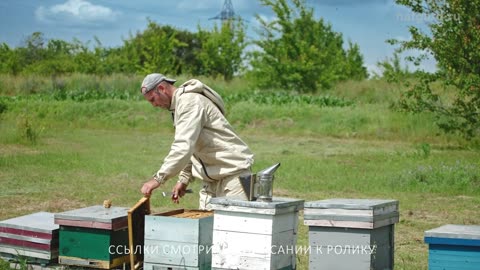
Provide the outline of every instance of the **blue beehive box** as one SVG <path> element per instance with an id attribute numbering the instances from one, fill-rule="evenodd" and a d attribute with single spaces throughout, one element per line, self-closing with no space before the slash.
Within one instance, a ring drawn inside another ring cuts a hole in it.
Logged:
<path id="1" fill-rule="evenodd" d="M 429 270 L 455 270 L 459 269 L 468 270 L 476 270 L 480 269 L 480 226 L 472 225 L 445 225 L 425 232 L 425 243 L 429 244 Z"/>

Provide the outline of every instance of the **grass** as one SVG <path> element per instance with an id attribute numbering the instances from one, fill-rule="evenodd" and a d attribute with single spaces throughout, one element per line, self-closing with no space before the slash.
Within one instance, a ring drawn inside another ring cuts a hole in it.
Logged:
<path id="1" fill-rule="evenodd" d="M 480 155 L 478 147 L 457 137 L 441 134 L 432 122 L 432 116 L 427 114 L 409 115 L 391 111 L 389 106 L 394 97 L 385 97 L 378 93 L 385 86 L 383 82 L 366 82 L 359 85 L 346 83 L 327 94 L 353 101 L 349 106 L 324 106 L 290 103 L 285 104 L 257 103 L 253 100 L 243 99 L 228 104 L 228 117 L 242 137 L 256 154 L 254 170 L 259 170 L 276 162 L 283 163 L 275 175 L 274 195 L 314 200 L 333 198 L 375 198 L 399 200 L 401 218 L 395 229 L 395 269 L 427 269 L 428 252 L 423 240 L 424 231 L 445 224 L 480 224 L 479 206 L 480 202 Z M 140 187 L 160 166 L 173 138 L 173 130 L 168 112 L 155 110 L 145 101 L 106 98 L 77 101 L 69 99 L 57 100 L 36 95 L 28 95 L 23 98 L 5 100 L 6 108 L 0 116 L 0 185 L 0 216 L 0 220 L 40 211 L 56 212 L 100 204 L 106 199 L 111 199 L 114 206 L 132 206 L 141 198 Z M 197 208 L 198 194 L 188 194 L 179 205 L 172 205 L 169 200 L 154 193 L 152 205 L 156 211 L 178 208 Z M 298 245 L 308 245 L 307 228 L 300 222 Z M 222 83 L 220 87 L 233 96 L 240 82 Z M 298 259 L 300 269 L 308 269 L 308 257 L 302 254 Z M 170 190 L 175 181 L 169 181 L 162 190 Z M 36 136 L 34 141 L 25 135 L 27 129 Z M 191 188 L 198 192 L 201 183 L 197 180 Z M 215 80 L 210 83 L 215 88 Z M 2 270 L 7 266 L 0 264 Z"/>

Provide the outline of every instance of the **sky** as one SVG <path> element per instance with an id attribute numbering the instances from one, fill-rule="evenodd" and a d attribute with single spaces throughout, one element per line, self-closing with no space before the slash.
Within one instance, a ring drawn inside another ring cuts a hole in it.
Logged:
<path id="1" fill-rule="evenodd" d="M 2 0 L 0 4 L 0 43 L 5 43 L 12 47 L 22 46 L 25 39 L 34 32 L 42 32 L 47 39 L 61 39 L 69 42 L 77 39 L 81 41 L 94 43 L 95 36 L 106 47 L 122 46 L 124 40 L 138 32 L 145 30 L 149 19 L 161 25 L 170 25 L 183 30 L 196 31 L 199 24 L 202 28 L 208 28 L 220 22 L 209 18 L 216 16 L 221 10 L 225 0 L 96 0 Z M 408 8 L 395 4 L 394 0 L 307 0 L 307 6 L 313 8 L 316 18 L 322 18 L 331 25 L 334 31 L 342 33 L 346 44 L 350 41 L 358 44 L 363 55 L 365 65 L 370 72 L 380 73 L 377 63 L 393 56 L 395 47 L 384 42 L 388 39 L 408 40 L 410 36 L 408 29 L 409 24 L 423 28 L 432 18 L 415 16 Z M 259 0 L 231 0 L 236 14 L 247 21 L 247 33 L 250 38 L 256 38 L 255 30 L 260 25 L 254 16 L 258 15 L 268 20 L 274 20 L 274 13 L 267 7 L 262 6 Z M 419 68 L 429 71 L 435 70 L 435 62 L 430 59 Z"/>

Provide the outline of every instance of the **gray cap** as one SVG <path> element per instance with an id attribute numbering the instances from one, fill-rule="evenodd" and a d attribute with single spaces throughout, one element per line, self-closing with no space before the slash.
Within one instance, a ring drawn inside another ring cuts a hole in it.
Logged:
<path id="1" fill-rule="evenodd" d="M 168 78 L 165 76 L 161 74 L 157 73 L 154 73 L 147 75 L 144 79 L 142 83 L 141 90 L 142 94 L 144 95 L 155 88 L 157 85 L 163 81 L 166 81 L 172 84 L 176 82 L 176 80 Z"/>

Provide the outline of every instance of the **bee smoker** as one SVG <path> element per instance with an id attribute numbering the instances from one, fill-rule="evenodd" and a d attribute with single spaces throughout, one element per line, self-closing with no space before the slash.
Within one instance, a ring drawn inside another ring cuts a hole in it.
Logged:
<path id="1" fill-rule="evenodd" d="M 255 201 L 270 202 L 272 201 L 273 189 L 274 174 L 280 165 L 280 162 L 255 174 L 251 174 L 240 176 L 240 180 L 242 187 L 247 195 L 248 201 Z"/>

